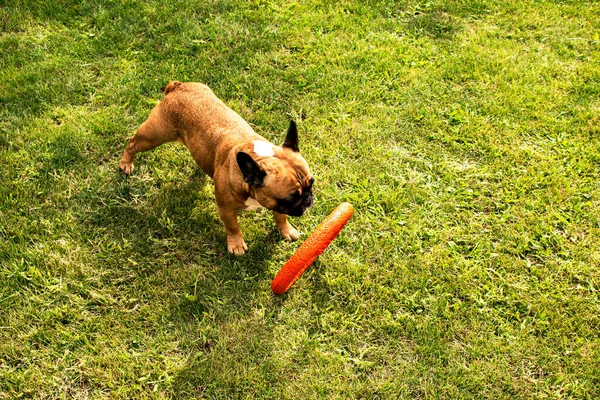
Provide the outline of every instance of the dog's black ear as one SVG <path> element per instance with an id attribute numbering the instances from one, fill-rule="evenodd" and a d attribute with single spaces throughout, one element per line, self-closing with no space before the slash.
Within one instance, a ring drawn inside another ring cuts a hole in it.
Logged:
<path id="1" fill-rule="evenodd" d="M 294 120 L 291 120 L 290 123 L 287 133 L 286 137 L 282 146 L 283 147 L 288 148 L 294 151 L 295 152 L 299 152 L 298 141 L 298 135 L 297 128 L 296 124 Z"/>
<path id="2" fill-rule="evenodd" d="M 264 183 L 264 179 L 267 173 L 253 160 L 251 156 L 244 152 L 237 152 L 236 158 L 238 165 L 243 175 L 244 181 L 253 187 L 262 187 Z"/>

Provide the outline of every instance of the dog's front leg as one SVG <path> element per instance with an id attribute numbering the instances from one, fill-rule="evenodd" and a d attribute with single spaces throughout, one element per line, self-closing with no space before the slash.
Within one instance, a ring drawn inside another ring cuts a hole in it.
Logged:
<path id="1" fill-rule="evenodd" d="M 242 233 L 241 233 L 237 219 L 237 212 L 224 207 L 218 207 L 219 214 L 225 226 L 227 234 L 227 248 L 229 252 L 237 256 L 245 254 L 248 248 L 243 239 Z"/>
<path id="2" fill-rule="evenodd" d="M 273 213 L 276 224 L 278 230 L 282 236 L 286 241 L 295 241 L 299 238 L 299 234 L 297 230 L 287 221 L 287 217 L 285 214 L 281 214 L 274 211 Z"/>

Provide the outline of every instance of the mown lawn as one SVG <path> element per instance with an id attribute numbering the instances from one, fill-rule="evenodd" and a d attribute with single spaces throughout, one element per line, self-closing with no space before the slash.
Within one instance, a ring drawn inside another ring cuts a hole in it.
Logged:
<path id="1" fill-rule="evenodd" d="M 140 1 L 0 0 L 0 398 L 266 398 L 283 399 L 494 398 L 600 398 L 600 3 L 592 1 L 450 0 L 414 1 Z M 352 201 L 357 211 L 343 232 L 286 296 L 274 297 L 269 290 L 272 278 L 299 245 L 281 241 L 268 211 L 242 214 L 241 223 L 250 252 L 240 259 L 226 254 L 224 231 L 215 206 L 212 182 L 199 171 L 184 147 L 172 143 L 140 156 L 131 179 L 118 174 L 117 163 L 126 141 L 162 97 L 161 87 L 172 80 L 204 82 L 269 140 L 281 142 L 290 117 L 299 121 L 302 151 L 317 179 L 317 204 L 306 216 L 293 221 L 305 236 L 341 201 Z"/>

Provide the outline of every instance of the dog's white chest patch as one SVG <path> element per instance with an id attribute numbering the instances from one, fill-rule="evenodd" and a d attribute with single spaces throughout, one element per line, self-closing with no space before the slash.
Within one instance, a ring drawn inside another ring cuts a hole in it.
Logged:
<path id="1" fill-rule="evenodd" d="M 253 198 L 249 197 L 245 202 L 245 210 L 253 210 L 264 207 Z"/>
<path id="2" fill-rule="evenodd" d="M 265 141 L 259 140 L 255 140 L 254 142 L 253 140 L 254 148 L 254 153 L 259 156 L 262 157 L 269 157 L 274 156 L 273 145 L 270 143 Z"/>

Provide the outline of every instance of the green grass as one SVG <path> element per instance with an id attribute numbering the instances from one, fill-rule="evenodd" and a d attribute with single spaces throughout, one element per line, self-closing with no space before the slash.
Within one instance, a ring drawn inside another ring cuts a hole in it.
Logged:
<path id="1" fill-rule="evenodd" d="M 0 398 L 273 398 L 277 399 L 490 398 L 599 398 L 600 392 L 600 4 L 592 1 L 449 0 L 417 1 L 158 1 L 7 1 L 0 4 Z M 120 176 L 116 165 L 127 140 L 161 98 L 160 88 L 173 79 L 204 82 L 269 140 L 281 142 L 290 117 L 300 120 L 301 148 L 317 179 L 317 204 L 307 216 L 292 221 L 306 235 L 341 201 L 351 201 L 357 210 L 342 234 L 285 296 L 275 297 L 270 292 L 270 280 L 298 245 L 280 241 L 269 212 L 246 213 L 240 220 L 250 251 L 243 259 L 228 255 L 209 180 L 198 170 L 185 148 L 172 143 L 139 156 L 132 178 Z"/>

